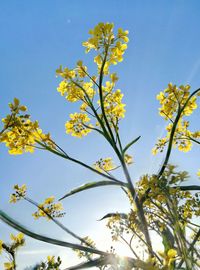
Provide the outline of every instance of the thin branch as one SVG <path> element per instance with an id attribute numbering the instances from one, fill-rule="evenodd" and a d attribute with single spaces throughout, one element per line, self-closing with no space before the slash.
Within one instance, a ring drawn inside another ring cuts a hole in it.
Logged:
<path id="1" fill-rule="evenodd" d="M 50 238 L 40 234 L 35 233 L 32 231 L 28 229 L 23 225 L 18 222 L 6 214 L 4 211 L 0 210 L 0 219 L 7 224 L 13 228 L 21 232 L 30 237 L 43 242 L 49 243 L 60 246 L 66 247 L 68 248 L 82 250 L 82 251 L 97 254 L 105 256 L 110 254 L 109 253 L 93 248 L 83 246 L 78 244 L 74 244 L 69 242 L 63 241 L 58 240 L 54 238 Z"/>
<path id="2" fill-rule="evenodd" d="M 195 237 L 190 245 L 190 247 L 188 249 L 188 254 L 192 251 L 197 241 L 199 240 L 200 236 L 200 229 L 199 229 Z M 178 263 L 178 268 L 180 268 L 184 262 L 182 258 L 179 264 Z"/>
<path id="3" fill-rule="evenodd" d="M 68 155 L 63 154 L 55 150 L 44 144 L 39 141 L 36 140 L 36 141 L 38 144 L 44 146 L 46 150 L 55 154 L 65 159 L 69 160 L 82 166 L 108 179 L 116 181 L 116 179 L 114 179 L 110 176 L 106 174 L 102 173 L 99 171 L 88 165 L 83 162 L 71 157 Z M 125 183 L 121 182 L 123 181 L 117 180 L 119 183 L 123 183 L 122 185 Z"/>
<path id="4" fill-rule="evenodd" d="M 28 197 L 23 197 L 24 199 L 25 200 L 35 206 L 39 209 L 43 211 L 49 219 L 50 219 L 63 230 L 67 233 L 69 234 L 80 241 L 88 246 L 90 246 L 90 247 L 92 246 L 83 239 L 85 238 L 82 238 L 76 234 L 74 233 L 66 227 L 60 222 L 49 214 L 44 208 L 40 207 L 40 205 L 39 204 Z"/>

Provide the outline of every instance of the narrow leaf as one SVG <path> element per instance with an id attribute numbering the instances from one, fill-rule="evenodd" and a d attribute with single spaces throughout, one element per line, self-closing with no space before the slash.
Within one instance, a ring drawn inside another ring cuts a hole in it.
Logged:
<path id="1" fill-rule="evenodd" d="M 125 153 L 128 149 L 130 147 L 139 140 L 141 136 L 138 136 L 137 138 L 132 141 L 128 144 L 126 146 L 123 150 L 123 154 L 125 154 Z"/>
<path id="2" fill-rule="evenodd" d="M 183 191 L 191 190 L 196 191 L 196 190 L 200 190 L 200 186 L 196 185 L 191 185 L 187 186 L 175 186 L 171 188 L 177 188 Z"/>
<path id="3" fill-rule="evenodd" d="M 35 233 L 29 229 L 28 229 L 23 225 L 16 221 L 5 213 L 4 211 L 0 210 L 0 219 L 7 224 L 13 228 L 25 234 L 26 235 L 38 240 L 41 241 L 52 244 L 69 248 L 74 249 L 82 250 L 83 251 L 101 255 L 105 256 L 109 254 L 109 253 L 92 248 L 83 246 L 78 244 L 74 244 L 72 243 L 59 240 L 52 238 L 47 237 L 40 234 Z"/>
<path id="4" fill-rule="evenodd" d="M 98 220 L 100 221 L 107 218 L 120 216 L 122 219 L 125 219 L 129 216 L 127 214 L 123 213 L 109 213 L 107 214 L 100 219 Z"/>
<path id="5" fill-rule="evenodd" d="M 127 184 L 123 182 L 105 181 L 101 181 L 97 182 L 93 182 L 84 184 L 79 187 L 74 189 L 65 195 L 61 198 L 60 197 L 59 201 L 76 193 L 89 189 L 103 186 L 112 185 L 122 186 L 127 187 Z"/>

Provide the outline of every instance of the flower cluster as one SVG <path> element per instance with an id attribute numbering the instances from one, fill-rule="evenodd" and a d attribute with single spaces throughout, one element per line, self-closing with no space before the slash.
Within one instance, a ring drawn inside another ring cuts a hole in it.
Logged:
<path id="1" fill-rule="evenodd" d="M 23 233 L 19 233 L 16 235 L 10 234 L 10 238 L 12 242 L 10 244 L 4 243 L 1 239 L 0 242 L 0 253 L 3 251 L 7 253 L 9 256 L 10 261 L 4 263 L 4 270 L 15 270 L 16 268 L 15 256 L 16 252 L 17 251 L 19 247 L 23 246 L 25 243 L 24 235 Z"/>
<path id="2" fill-rule="evenodd" d="M 37 121 L 32 122 L 30 119 L 30 115 L 26 114 L 22 114 L 28 109 L 26 107 L 20 104 L 19 100 L 15 98 L 13 103 L 9 103 L 11 114 L 7 115 L 2 121 L 4 125 L 3 131 L 0 135 L 0 142 L 5 143 L 9 150 L 9 153 L 14 155 L 21 154 L 25 152 L 34 152 L 34 148 L 37 141 L 47 142 L 47 144 L 50 140 L 50 134 L 43 134 L 42 130 L 40 129 Z"/>
<path id="3" fill-rule="evenodd" d="M 112 158 L 108 157 L 109 158 L 102 159 L 102 158 L 97 161 L 94 165 L 94 168 L 99 171 L 102 172 L 114 170 L 116 167 L 113 162 Z"/>
<path id="4" fill-rule="evenodd" d="M 160 115 L 166 120 L 171 122 L 166 126 L 167 136 L 159 139 L 152 151 L 153 154 L 157 154 L 159 152 L 163 152 L 164 148 L 169 141 L 172 129 L 173 128 L 175 119 L 178 113 L 182 112 L 178 121 L 174 135 L 173 140 L 173 146 L 179 148 L 177 149 L 183 152 L 187 152 L 191 150 L 193 142 L 199 143 L 200 135 L 200 131 L 191 132 L 188 128 L 190 123 L 182 118 L 185 116 L 190 116 L 197 107 L 197 103 L 196 102 L 197 96 L 190 96 L 190 86 L 188 85 L 184 86 L 182 85 L 178 87 L 170 83 L 166 89 L 157 96 L 158 101 L 159 100 L 161 107 L 159 110 Z"/>
<path id="5" fill-rule="evenodd" d="M 116 123 L 119 119 L 124 118 L 125 114 L 125 104 L 122 103 L 122 101 L 123 95 L 119 89 L 114 92 L 110 92 L 105 94 L 104 103 L 105 112 L 108 119 L 111 124 Z"/>
<path id="6" fill-rule="evenodd" d="M 75 114 L 70 114 L 70 118 L 71 118 L 65 125 L 66 129 L 66 133 L 70 134 L 73 136 L 79 137 L 80 138 L 87 135 L 90 131 L 91 133 L 92 126 L 89 122 L 90 122 L 90 118 L 86 115 L 88 114 L 80 113 L 73 113 Z"/>
<path id="7" fill-rule="evenodd" d="M 70 102 L 82 101 L 87 104 L 87 100 L 86 97 L 92 98 L 95 94 L 93 79 L 88 82 L 83 81 L 83 74 L 80 73 L 80 69 L 81 70 L 86 72 L 87 68 L 84 66 L 80 65 L 79 61 L 77 66 L 74 70 L 70 70 L 67 68 L 62 69 L 61 65 L 60 68 L 56 70 L 57 75 L 62 76 L 64 79 L 59 85 L 58 89 L 57 87 L 58 93 L 59 91 L 61 95 L 66 97 L 66 99 Z"/>
<path id="8" fill-rule="evenodd" d="M 160 115 L 166 120 L 173 119 L 174 119 L 178 110 L 184 106 L 185 106 L 186 102 L 188 103 L 182 113 L 182 115 L 184 115 L 188 116 L 197 108 L 196 97 L 197 96 L 193 96 L 189 101 L 188 99 L 190 95 L 190 87 L 191 86 L 187 85 L 186 86 L 182 85 L 178 87 L 177 86 L 172 84 L 173 83 L 169 83 L 167 88 L 157 96 L 158 101 L 159 100 L 161 107 L 159 110 Z"/>
<path id="9" fill-rule="evenodd" d="M 174 249 L 170 249 L 166 252 L 159 252 L 159 254 L 164 260 L 164 266 L 166 266 L 170 267 L 175 260 L 176 260 L 177 256 L 177 251 Z"/>
<path id="10" fill-rule="evenodd" d="M 18 233 L 16 236 L 12 234 L 11 233 L 10 237 L 12 241 L 12 246 L 15 250 L 18 246 L 20 246 L 24 245 L 25 241 L 24 238 L 24 234 L 22 233 Z"/>
<path id="11" fill-rule="evenodd" d="M 70 102 L 75 102 L 80 101 L 81 103 L 80 109 L 81 113 L 75 113 L 70 115 L 71 120 L 67 121 L 65 126 L 66 128 L 66 132 L 72 135 L 80 138 L 88 134 L 91 130 L 92 124 L 85 124 L 90 121 L 88 114 L 92 115 L 97 120 L 96 125 L 102 129 L 102 125 L 105 121 L 105 115 L 112 129 L 118 130 L 118 121 L 125 116 L 125 106 L 122 102 L 123 95 L 119 89 L 114 90 L 114 86 L 118 79 L 116 73 L 109 73 L 109 66 L 123 60 L 123 55 L 127 47 L 126 43 L 128 42 L 128 31 L 124 31 L 120 28 L 115 37 L 113 30 L 113 24 L 107 23 L 99 23 L 94 29 L 89 32 L 92 37 L 82 44 L 86 49 L 86 53 L 93 49 L 99 53 L 95 56 L 94 61 L 98 67 L 98 76 L 90 75 L 87 68 L 82 61 L 78 61 L 74 69 L 64 68 L 61 66 L 56 70 L 56 74 L 64 79 L 60 83 L 57 89 L 60 94 L 65 97 Z M 109 79 L 104 83 L 103 75 L 109 75 Z M 101 98 L 98 100 L 97 94 Z M 102 99 L 103 101 L 103 108 L 102 108 Z"/>
<path id="12" fill-rule="evenodd" d="M 14 187 L 13 187 L 15 191 L 16 192 L 10 195 L 10 201 L 8 202 L 12 203 L 15 203 L 25 197 L 26 195 L 27 188 L 25 184 L 23 184 L 20 188 L 19 185 L 14 185 Z"/>
<path id="13" fill-rule="evenodd" d="M 74 251 L 78 257 L 79 258 L 87 257 L 85 258 L 90 259 L 91 259 L 93 255 L 92 253 L 81 251 L 83 250 L 74 249 Z M 82 239 L 85 241 L 81 242 L 81 245 L 86 246 L 93 248 L 95 248 L 96 247 L 95 242 L 89 237 L 87 236 Z"/>
<path id="14" fill-rule="evenodd" d="M 123 61 L 123 55 L 126 49 L 127 49 L 127 44 L 125 44 L 129 41 L 128 36 L 128 30 L 124 31 L 122 28 L 118 29 L 118 32 L 115 37 L 113 30 L 114 26 L 114 24 L 110 23 L 99 23 L 96 27 L 88 32 L 92 36 L 85 42 L 83 42 L 83 46 L 86 47 L 86 52 L 88 52 L 92 49 L 93 49 L 98 52 L 97 56 L 93 59 L 96 63 L 100 71 L 103 62 L 105 59 L 103 56 L 107 55 L 106 60 L 104 67 L 104 74 L 108 73 L 108 69 L 109 65 L 113 64 L 117 64 L 119 62 Z"/>
<path id="15" fill-rule="evenodd" d="M 52 218 L 56 218 L 63 217 L 65 213 L 63 211 L 62 213 L 63 207 L 61 203 L 55 203 L 55 197 L 53 196 L 50 197 L 44 200 L 44 202 L 38 205 L 38 211 L 32 214 L 35 219 L 39 219 L 40 217 L 44 217 L 48 220 L 50 220 Z"/>
<path id="16" fill-rule="evenodd" d="M 36 270 L 50 270 L 50 269 L 54 270 L 58 270 L 60 269 L 59 266 L 60 266 L 62 262 L 59 256 L 56 260 L 55 256 L 47 256 L 47 260 L 46 262 L 42 262 L 39 266 L 37 266 Z"/>

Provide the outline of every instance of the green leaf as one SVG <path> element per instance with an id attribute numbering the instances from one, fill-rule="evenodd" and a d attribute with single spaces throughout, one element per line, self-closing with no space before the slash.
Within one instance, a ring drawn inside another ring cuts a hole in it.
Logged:
<path id="1" fill-rule="evenodd" d="M 126 146 L 123 150 L 123 154 L 125 154 L 125 153 L 128 149 L 130 147 L 139 140 L 141 136 L 138 136 L 137 138 L 132 141 L 128 144 Z"/>
<path id="2" fill-rule="evenodd" d="M 107 218 L 120 216 L 122 219 L 125 219 L 129 216 L 127 214 L 123 213 L 109 213 L 107 214 L 100 219 L 98 220 L 100 221 Z"/>
<path id="3" fill-rule="evenodd" d="M 196 190 L 200 190 L 200 186 L 196 185 L 192 185 L 188 186 L 182 186 L 172 187 L 174 188 L 178 188 L 183 191 L 191 190 L 196 191 Z"/>
<path id="4" fill-rule="evenodd" d="M 5 213 L 4 211 L 0 210 L 0 219 L 7 224 L 13 228 L 25 234 L 26 235 L 31 237 L 37 240 L 52 244 L 69 248 L 81 250 L 85 252 L 88 252 L 105 256 L 107 256 L 109 253 L 95 249 L 95 248 L 86 247 L 81 245 L 63 241 L 55 239 L 56 238 L 50 238 L 40 234 L 38 234 L 28 229 L 23 225 L 16 221 Z"/>
<path id="5" fill-rule="evenodd" d="M 170 249 L 174 248 L 174 244 L 175 242 L 174 237 L 169 228 L 167 226 L 166 229 L 165 227 L 161 233 L 162 239 L 162 240 L 165 250 L 166 254 Z"/>
<path id="6" fill-rule="evenodd" d="M 84 184 L 79 187 L 74 189 L 65 195 L 61 198 L 60 197 L 59 201 L 64 199 L 65 198 L 82 191 L 89 189 L 103 186 L 112 185 L 122 186 L 127 187 L 127 184 L 123 182 L 117 181 L 119 182 L 109 181 L 101 181 L 97 182 L 93 182 Z"/>

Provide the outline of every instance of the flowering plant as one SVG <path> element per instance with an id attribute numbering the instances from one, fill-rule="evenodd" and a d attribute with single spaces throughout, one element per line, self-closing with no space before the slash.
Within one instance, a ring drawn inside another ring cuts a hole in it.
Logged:
<path id="1" fill-rule="evenodd" d="M 197 107 L 197 99 L 200 94 L 200 89 L 191 92 L 189 85 L 177 86 L 169 83 L 166 89 L 160 92 L 157 97 L 160 103 L 159 115 L 167 121 L 166 136 L 159 139 L 152 151 L 153 155 L 166 149 L 163 163 L 158 173 L 141 176 L 137 183 L 133 184 L 128 168 L 133 162 L 133 158 L 127 152 L 141 137 L 136 138 L 124 146 L 120 136 L 120 122 L 125 116 L 126 111 L 121 90 L 116 88 L 118 77 L 116 73 L 111 73 L 111 66 L 116 65 L 123 60 L 128 41 L 128 32 L 120 28 L 115 34 L 114 25 L 110 23 L 99 23 L 95 28 L 89 31 L 90 37 L 83 45 L 87 53 L 94 49 L 95 53 L 94 61 L 97 68 L 95 73 L 91 74 L 82 61 L 78 61 L 74 69 L 60 66 L 55 73 L 62 79 L 57 89 L 59 93 L 72 103 L 79 103 L 79 111 L 69 115 L 70 119 L 65 123 L 66 133 L 81 139 L 91 132 L 95 132 L 104 138 L 111 147 L 118 160 L 119 165 L 115 165 L 111 157 L 107 157 L 97 160 L 95 164 L 90 165 L 71 156 L 55 142 L 49 133 L 45 134 L 40 127 L 38 121 L 33 121 L 27 111 L 16 97 L 10 105 L 10 113 L 2 120 L 3 126 L 0 133 L 0 142 L 5 144 L 10 154 L 17 155 L 27 152 L 33 153 L 36 148 L 47 151 L 62 158 L 82 166 L 103 177 L 101 181 L 87 183 L 63 195 L 57 203 L 54 196 L 47 198 L 43 202 L 39 203 L 28 197 L 26 185 L 14 185 L 14 192 L 10 197 L 10 203 L 16 203 L 20 200 L 24 200 L 36 207 L 37 211 L 32 214 L 35 219 L 44 218 L 55 223 L 67 233 L 80 242 L 80 244 L 62 241 L 34 233 L 0 210 L 0 219 L 21 232 L 17 236 L 11 235 L 12 244 L 7 244 L 0 240 L 0 251 L 9 254 L 9 262 L 4 263 L 4 268 L 11 270 L 17 269 L 16 254 L 18 248 L 24 244 L 24 234 L 41 241 L 70 248 L 74 250 L 80 258 L 84 257 L 85 261 L 76 266 L 66 268 L 71 270 L 95 267 L 102 269 L 126 269 L 157 270 L 200 269 L 200 251 L 199 247 L 200 225 L 195 223 L 194 218 L 200 216 L 200 202 L 199 197 L 200 185 L 183 185 L 183 181 L 188 181 L 189 176 L 186 171 L 178 171 L 175 165 L 169 164 L 169 160 L 173 147 L 177 147 L 182 152 L 190 151 L 193 144 L 200 145 L 200 130 L 190 131 L 188 118 Z M 119 186 L 130 200 L 130 211 L 126 213 L 109 213 L 102 218 L 107 220 L 107 225 L 111 232 L 113 242 L 122 240 L 132 253 L 132 257 L 118 256 L 113 248 L 108 252 L 99 250 L 93 240 L 88 237 L 81 237 L 70 230 L 57 219 L 65 215 L 61 201 L 67 197 L 85 190 L 107 185 Z M 51 255 L 35 269 L 62 269 L 62 259 Z M 152 237 L 156 234 L 163 248 L 158 252 L 152 241 Z M 125 180 L 119 179 L 115 176 L 115 169 L 121 169 L 124 175 Z M 196 176 L 200 176 L 199 171 Z"/>

